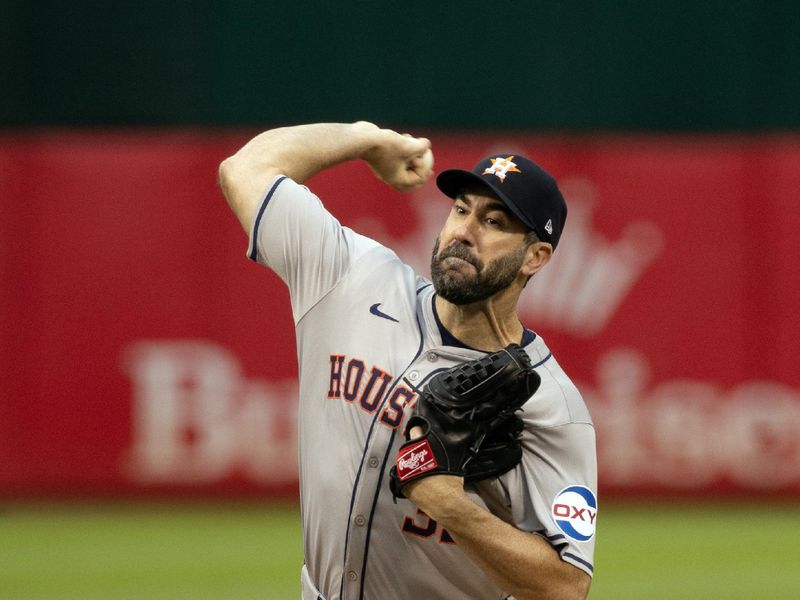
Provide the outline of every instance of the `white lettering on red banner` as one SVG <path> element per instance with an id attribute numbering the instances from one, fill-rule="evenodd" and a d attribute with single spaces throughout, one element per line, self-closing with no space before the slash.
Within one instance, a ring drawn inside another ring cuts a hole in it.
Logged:
<path id="1" fill-rule="evenodd" d="M 649 389 L 649 368 L 645 354 L 634 350 L 616 349 L 607 353 L 597 366 L 596 386 L 579 382 L 579 387 L 586 398 L 598 433 L 598 462 L 604 485 L 624 487 L 648 486 L 653 484 L 680 489 L 701 489 L 725 478 L 746 489 L 770 491 L 800 484 L 800 393 L 782 383 L 771 381 L 746 381 L 725 392 L 711 382 L 682 379 L 667 380 Z"/>
<path id="2" fill-rule="evenodd" d="M 210 483 L 223 480 L 234 474 L 240 474 L 255 482 L 262 481 L 271 485 L 296 482 L 296 384 L 279 385 L 246 379 L 236 358 L 221 346 L 202 341 L 153 341 L 138 343 L 129 348 L 125 363 L 133 385 L 133 444 L 127 471 L 134 481 L 149 483 Z"/>

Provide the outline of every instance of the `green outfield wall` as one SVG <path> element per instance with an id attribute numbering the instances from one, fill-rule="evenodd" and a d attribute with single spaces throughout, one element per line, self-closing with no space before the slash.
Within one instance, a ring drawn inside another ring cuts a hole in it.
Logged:
<path id="1" fill-rule="evenodd" d="M 738 131 L 798 129 L 800 121 L 800 4 L 786 0 L 637 2 L 624 0 L 541 2 L 335 2 L 319 0 L 298 3 L 207 0 L 168 2 L 71 2 L 7 0 L 0 3 L 0 127 L 245 125 L 330 120 L 371 119 L 388 125 L 464 129 Z"/>

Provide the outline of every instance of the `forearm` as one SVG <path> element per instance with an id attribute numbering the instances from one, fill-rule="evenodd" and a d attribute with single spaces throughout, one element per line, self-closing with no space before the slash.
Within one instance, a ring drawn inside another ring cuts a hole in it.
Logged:
<path id="1" fill-rule="evenodd" d="M 438 485 L 432 481 L 428 481 L 429 486 L 418 486 L 426 480 L 422 479 L 408 493 L 417 506 L 446 529 L 464 552 L 502 589 L 512 594 L 519 600 L 573 600 L 586 598 L 590 583 L 589 576 L 561 559 L 555 549 L 542 537 L 516 529 L 477 505 L 464 494 L 461 484 Z"/>
<path id="2" fill-rule="evenodd" d="M 222 162 L 219 171 L 219 181 L 226 199 L 246 231 L 251 222 L 258 203 L 271 179 L 278 174 L 283 174 L 300 183 L 324 169 L 343 162 L 364 156 L 379 142 L 380 129 L 371 123 L 359 122 L 350 124 L 334 123 L 320 123 L 273 129 L 260 134 L 248 142 L 234 155 Z"/>

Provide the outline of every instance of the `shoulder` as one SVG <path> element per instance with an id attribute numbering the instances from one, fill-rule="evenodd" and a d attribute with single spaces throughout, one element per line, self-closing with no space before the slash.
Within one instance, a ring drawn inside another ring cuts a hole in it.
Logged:
<path id="1" fill-rule="evenodd" d="M 261 201 L 260 212 L 267 210 L 273 212 L 278 205 L 285 210 L 301 210 L 310 206 L 317 208 L 322 208 L 322 203 L 319 197 L 306 186 L 282 174 L 277 174 L 271 181 Z"/>
<path id="2" fill-rule="evenodd" d="M 591 417 L 579 390 L 561 366 L 542 338 L 537 335 L 535 339 L 525 347 L 534 367 L 541 379 L 540 387 L 530 400 L 523 407 L 526 419 L 535 427 L 551 427 L 573 423 L 592 424 Z"/>

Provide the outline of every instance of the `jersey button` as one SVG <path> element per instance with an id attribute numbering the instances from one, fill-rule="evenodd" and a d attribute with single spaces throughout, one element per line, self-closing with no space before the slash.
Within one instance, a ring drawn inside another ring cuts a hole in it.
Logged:
<path id="1" fill-rule="evenodd" d="M 369 467 L 373 468 L 377 468 L 379 464 L 379 462 L 378 458 L 373 456 L 369 458 L 368 463 Z"/>
<path id="2" fill-rule="evenodd" d="M 437 361 L 439 357 L 436 353 L 432 352 L 428 352 L 430 353 L 427 353 L 427 360 L 430 362 L 435 362 Z"/>
<path id="3" fill-rule="evenodd" d="M 347 576 L 350 581 L 357 581 L 358 577 L 358 576 L 356 572 L 351 570 L 352 571 L 348 571 Z"/>
<path id="4" fill-rule="evenodd" d="M 355 524 L 360 527 L 365 525 L 366 521 L 365 517 L 362 515 L 357 515 L 354 520 Z"/>
<path id="5" fill-rule="evenodd" d="M 411 381 L 416 381 L 418 380 L 420 375 L 419 374 L 417 371 L 413 371 L 409 373 L 409 376 L 408 376 Z"/>

